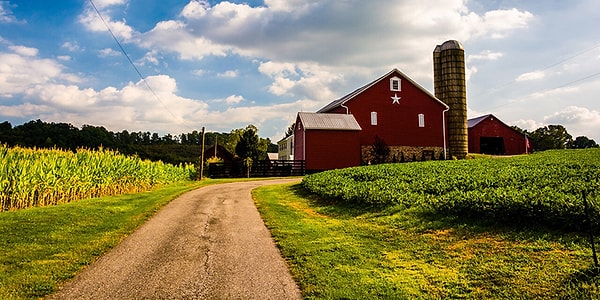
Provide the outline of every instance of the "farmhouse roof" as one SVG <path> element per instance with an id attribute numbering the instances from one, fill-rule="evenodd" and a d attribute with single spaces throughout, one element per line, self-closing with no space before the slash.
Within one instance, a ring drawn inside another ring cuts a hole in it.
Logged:
<path id="1" fill-rule="evenodd" d="M 358 131 L 362 130 L 362 129 L 352 114 L 315 113 L 299 112 L 298 115 L 305 129 L 320 130 L 345 130 Z"/>
<path id="2" fill-rule="evenodd" d="M 390 75 L 394 73 L 400 76 L 404 79 L 408 81 L 416 87 L 435 101 L 439 103 L 444 107 L 448 108 L 448 106 L 420 85 L 414 81 L 396 68 L 377 79 L 357 89 L 343 97 L 334 101 L 317 111 L 318 113 L 322 113 L 327 112 L 346 103 L 364 91 L 373 86 Z"/>

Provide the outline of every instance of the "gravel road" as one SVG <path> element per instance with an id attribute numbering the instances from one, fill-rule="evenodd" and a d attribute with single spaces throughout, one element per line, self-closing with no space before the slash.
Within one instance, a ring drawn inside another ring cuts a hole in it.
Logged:
<path id="1" fill-rule="evenodd" d="M 252 201 L 250 190 L 261 185 L 295 182 L 299 179 L 283 179 L 214 185 L 191 191 L 175 199 L 136 231 L 66 284 L 47 299 L 301 299 L 300 292 Z"/>

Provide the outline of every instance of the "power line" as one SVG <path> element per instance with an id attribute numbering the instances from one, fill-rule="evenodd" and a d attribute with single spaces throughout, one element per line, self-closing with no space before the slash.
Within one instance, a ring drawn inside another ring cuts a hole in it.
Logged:
<path id="1" fill-rule="evenodd" d="M 539 70 L 540 71 L 544 71 L 565 63 L 568 61 L 580 56 L 586 53 L 596 49 L 600 47 L 600 43 L 591 47 L 578 52 L 574 54 L 555 63 L 553 63 Z M 496 87 L 490 89 L 486 92 L 481 93 L 473 97 L 477 98 L 486 95 L 492 94 L 497 92 L 513 84 L 517 83 L 517 79 L 513 79 L 506 82 Z M 549 89 L 547 90 L 551 90 L 564 87 L 598 76 L 600 73 L 598 73 L 582 78 L 554 88 Z"/>
<path id="2" fill-rule="evenodd" d="M 160 98 L 156 92 L 152 88 L 140 71 L 135 64 L 126 51 L 111 29 L 108 23 L 106 22 L 101 13 L 94 3 L 93 0 L 89 0 L 89 2 L 103 23 L 122 52 L 143 82 L 154 97 L 166 110 L 170 114 L 176 119 L 178 118 L 168 107 Z M 183 125 L 193 130 L 193 128 L 189 126 L 182 120 Z"/>

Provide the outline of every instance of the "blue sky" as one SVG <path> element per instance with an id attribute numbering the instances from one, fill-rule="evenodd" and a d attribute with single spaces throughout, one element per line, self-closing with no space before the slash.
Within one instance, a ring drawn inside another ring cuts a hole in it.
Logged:
<path id="1" fill-rule="evenodd" d="M 450 39 L 460 40 L 465 48 L 468 73 L 468 117 L 492 113 L 508 124 L 531 130 L 550 124 L 563 124 L 573 136 L 585 135 L 600 142 L 600 21 L 600 2 L 596 0 L 549 1 L 475 0 L 404 0 L 398 1 L 322 0 L 207 1 L 189 0 L 93 0 L 103 17 L 146 81 L 142 81 L 87 0 L 0 0 L 0 121 L 8 121 L 15 125 L 37 119 L 49 122 L 66 122 L 78 127 L 85 124 L 103 126 L 112 131 L 127 130 L 177 134 L 202 129 L 223 132 L 253 124 L 259 128 L 259 135 L 276 141 L 280 139 L 298 111 L 315 111 L 396 67 L 433 93 L 432 52 L 436 45 Z"/>

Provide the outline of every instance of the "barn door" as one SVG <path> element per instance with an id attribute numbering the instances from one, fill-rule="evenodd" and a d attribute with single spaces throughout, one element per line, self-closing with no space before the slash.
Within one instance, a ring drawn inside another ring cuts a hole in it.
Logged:
<path id="1" fill-rule="evenodd" d="M 480 140 L 480 151 L 482 154 L 501 155 L 505 154 L 505 150 L 503 137 L 481 137 Z"/>

